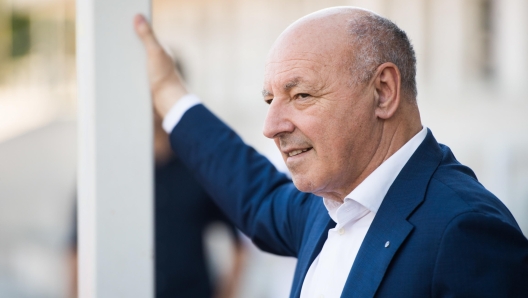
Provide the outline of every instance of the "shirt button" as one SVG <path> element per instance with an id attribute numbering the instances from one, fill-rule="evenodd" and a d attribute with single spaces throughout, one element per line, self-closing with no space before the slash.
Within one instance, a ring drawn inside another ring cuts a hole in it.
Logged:
<path id="1" fill-rule="evenodd" d="M 340 228 L 342 229 L 339 229 L 338 233 L 341 235 L 343 235 L 345 233 L 345 229 L 344 228 Z"/>

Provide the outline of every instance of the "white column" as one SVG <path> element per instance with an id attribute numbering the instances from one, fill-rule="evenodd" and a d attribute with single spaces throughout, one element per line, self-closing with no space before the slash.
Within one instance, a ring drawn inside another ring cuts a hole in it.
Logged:
<path id="1" fill-rule="evenodd" d="M 79 115 L 79 183 L 78 187 L 79 251 L 79 293 L 81 298 L 153 297 L 153 216 L 152 113 L 146 76 L 145 59 L 143 49 L 133 30 L 133 18 L 136 13 L 150 14 L 150 0 L 77 0 L 77 52 Z"/>

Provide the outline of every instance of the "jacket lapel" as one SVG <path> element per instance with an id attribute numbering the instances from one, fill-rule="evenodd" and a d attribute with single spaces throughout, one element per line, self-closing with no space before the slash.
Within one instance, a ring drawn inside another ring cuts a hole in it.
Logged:
<path id="1" fill-rule="evenodd" d="M 441 161 L 442 154 L 438 144 L 429 130 L 427 136 L 400 173 L 390 188 L 381 205 L 367 233 L 352 267 L 343 291 L 341 297 L 373 297 L 377 290 L 393 257 L 399 248 L 414 228 L 407 220 L 410 215 L 423 201 L 429 180 Z"/>
<path id="2" fill-rule="evenodd" d="M 291 297 L 300 297 L 302 286 L 306 275 L 310 266 L 319 254 L 327 238 L 328 230 L 335 227 L 336 223 L 332 221 L 328 214 L 328 213 L 322 202 L 322 198 L 318 198 L 320 201 L 320 205 L 317 212 L 318 214 L 314 223 L 307 237 L 306 243 L 299 255 L 298 263 L 291 293 Z"/>
<path id="3" fill-rule="evenodd" d="M 392 258 L 400 246 L 412 230 L 413 226 L 394 212 L 389 212 L 385 214 L 378 212 L 361 246 L 345 285 L 341 297 L 373 297 L 379 285 Z"/>

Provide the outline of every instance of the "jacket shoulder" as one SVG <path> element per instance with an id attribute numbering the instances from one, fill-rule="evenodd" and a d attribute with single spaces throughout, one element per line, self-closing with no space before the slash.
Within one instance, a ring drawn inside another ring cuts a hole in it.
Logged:
<path id="1" fill-rule="evenodd" d="M 451 216 L 457 216 L 463 213 L 472 212 L 480 213 L 484 215 L 495 217 L 509 223 L 518 229 L 518 226 L 513 217 L 505 205 L 479 182 L 474 172 L 468 167 L 458 162 L 449 148 L 444 145 L 440 145 L 443 153 L 442 161 L 433 175 L 427 190 L 426 201 L 433 200 L 438 200 L 443 207 L 439 209 L 451 213 Z"/>

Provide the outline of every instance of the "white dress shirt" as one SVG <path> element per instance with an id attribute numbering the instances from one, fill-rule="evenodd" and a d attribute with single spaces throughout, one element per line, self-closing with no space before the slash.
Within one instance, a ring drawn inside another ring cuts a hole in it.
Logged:
<path id="1" fill-rule="evenodd" d="M 328 231 L 328 236 L 319 255 L 311 265 L 303 282 L 301 293 L 301 298 L 336 298 L 340 297 L 349 274 L 360 247 L 371 224 L 388 190 L 404 166 L 425 138 L 428 130 L 424 126 L 421 131 L 385 161 L 349 194 L 345 198 L 343 203 L 327 199 L 322 199 L 331 219 L 336 223 L 336 227 Z M 169 135 L 186 111 L 201 101 L 196 95 L 188 94 L 180 99 L 170 110 L 163 121 L 163 127 Z"/>

